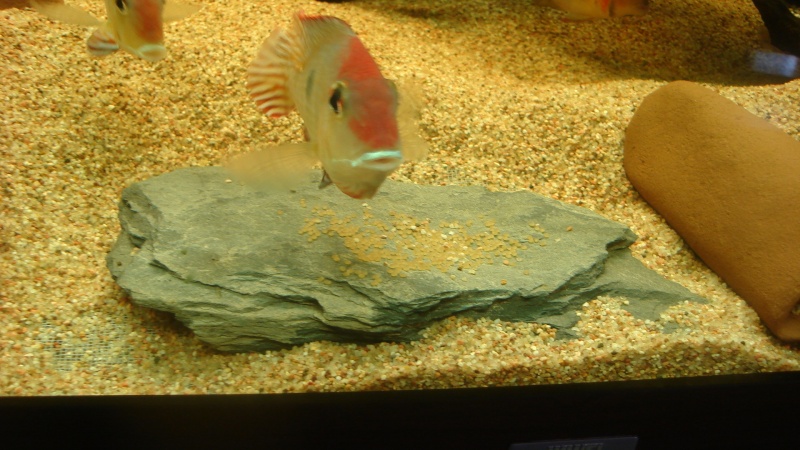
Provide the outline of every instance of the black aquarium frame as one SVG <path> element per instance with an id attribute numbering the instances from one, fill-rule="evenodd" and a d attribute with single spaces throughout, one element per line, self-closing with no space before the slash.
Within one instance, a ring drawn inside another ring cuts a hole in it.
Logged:
<path id="1" fill-rule="evenodd" d="M 177 449 L 211 448 L 226 449 L 507 449 L 511 444 L 543 440 L 638 436 L 638 449 L 800 449 L 800 372 L 775 373 L 536 386 L 376 392 L 239 395 L 0 397 L 0 449 L 34 448 Z"/>

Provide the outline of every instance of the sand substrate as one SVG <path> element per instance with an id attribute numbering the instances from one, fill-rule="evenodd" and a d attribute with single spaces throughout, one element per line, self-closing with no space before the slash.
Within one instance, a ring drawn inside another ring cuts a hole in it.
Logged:
<path id="1" fill-rule="evenodd" d="M 563 21 L 560 12 L 510 0 L 453 1 L 362 1 L 334 4 L 305 1 L 198 0 L 204 7 L 196 16 L 166 26 L 169 58 L 153 65 L 123 53 L 96 60 L 84 52 L 88 29 L 51 22 L 30 10 L 0 10 L 0 50 L 2 243 L 0 265 L 0 395 L 220 393 L 409 389 L 575 382 L 800 370 L 800 352 L 773 339 L 744 301 L 727 288 L 633 190 L 622 170 L 622 141 L 626 125 L 645 96 L 668 81 L 682 79 L 700 82 L 800 139 L 800 81 L 778 84 L 748 71 L 748 52 L 760 46 L 761 21 L 750 0 L 653 0 L 649 16 L 582 23 Z M 600 298 L 584 305 L 574 341 L 554 340 L 555 331 L 544 325 L 450 318 L 430 328 L 420 342 L 361 346 L 321 342 L 260 354 L 223 354 L 210 349 L 170 316 L 131 305 L 105 268 L 105 256 L 118 234 L 117 202 L 125 185 L 182 167 L 216 165 L 231 156 L 261 145 L 302 140 L 302 122 L 297 115 L 271 120 L 257 112 L 244 89 L 244 71 L 261 40 L 298 10 L 339 16 L 352 24 L 389 78 L 413 82 L 421 88 L 427 104 L 419 126 L 432 151 L 424 162 L 404 166 L 393 178 L 418 184 L 479 185 L 502 191 L 526 189 L 590 209 L 631 227 L 640 237 L 632 251 L 647 267 L 709 299 L 709 304 L 683 304 L 667 310 L 658 322 L 637 320 L 621 309 L 622 299 Z M 102 16 L 100 1 L 68 0 Z"/>

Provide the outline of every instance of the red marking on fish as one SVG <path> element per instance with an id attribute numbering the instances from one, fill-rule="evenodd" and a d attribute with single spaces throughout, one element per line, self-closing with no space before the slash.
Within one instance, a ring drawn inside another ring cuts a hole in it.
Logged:
<path id="1" fill-rule="evenodd" d="M 349 41 L 347 53 L 339 73 L 339 77 L 352 83 L 350 87 L 357 96 L 361 90 L 370 93 L 361 97 L 361 107 L 349 121 L 349 126 L 359 139 L 365 143 L 372 149 L 396 148 L 399 135 L 395 115 L 396 98 L 388 83 L 382 76 L 376 63 L 358 37 L 352 37 Z"/>
<path id="2" fill-rule="evenodd" d="M 352 198 L 356 199 L 360 199 L 364 197 L 365 191 L 354 191 L 349 189 L 346 185 L 338 184 L 337 183 L 337 188 L 342 192 Z"/>
<path id="3" fill-rule="evenodd" d="M 162 8 L 158 0 L 137 0 L 132 12 L 137 15 L 137 26 L 136 30 L 139 35 L 148 42 L 157 43 L 163 41 Z"/>
<path id="4" fill-rule="evenodd" d="M 359 38 L 354 36 L 349 39 L 347 54 L 342 64 L 339 74 L 339 78 L 355 81 L 360 81 L 368 79 L 383 79 L 382 75 L 376 63 Z"/>

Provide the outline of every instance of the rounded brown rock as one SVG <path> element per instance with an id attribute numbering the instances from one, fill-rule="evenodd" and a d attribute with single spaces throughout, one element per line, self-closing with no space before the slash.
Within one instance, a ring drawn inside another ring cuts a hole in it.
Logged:
<path id="1" fill-rule="evenodd" d="M 707 88 L 687 81 L 676 81 L 668 84 L 647 96 L 635 113 L 626 132 L 624 150 L 624 166 L 631 183 L 648 203 L 665 218 L 702 260 L 755 309 L 763 321 L 778 338 L 789 341 L 800 341 L 800 317 L 796 312 L 800 299 L 800 143 L 773 125 Z"/>

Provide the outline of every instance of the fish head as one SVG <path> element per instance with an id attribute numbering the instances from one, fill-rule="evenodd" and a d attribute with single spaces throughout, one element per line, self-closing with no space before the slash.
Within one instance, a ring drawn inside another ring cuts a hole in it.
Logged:
<path id="1" fill-rule="evenodd" d="M 153 62 L 158 61 L 166 57 L 166 49 L 164 45 L 163 28 L 163 18 L 164 0 L 105 0 L 108 17 L 107 27 L 114 36 L 119 47 L 143 59 Z"/>
<path id="2" fill-rule="evenodd" d="M 396 90 L 391 82 L 381 76 L 359 77 L 350 76 L 337 80 L 331 88 L 326 107 L 326 116 L 320 122 L 320 159 L 332 182 L 343 192 L 353 198 L 372 198 L 387 176 L 399 167 L 403 159 L 396 116 L 398 100 Z"/>

